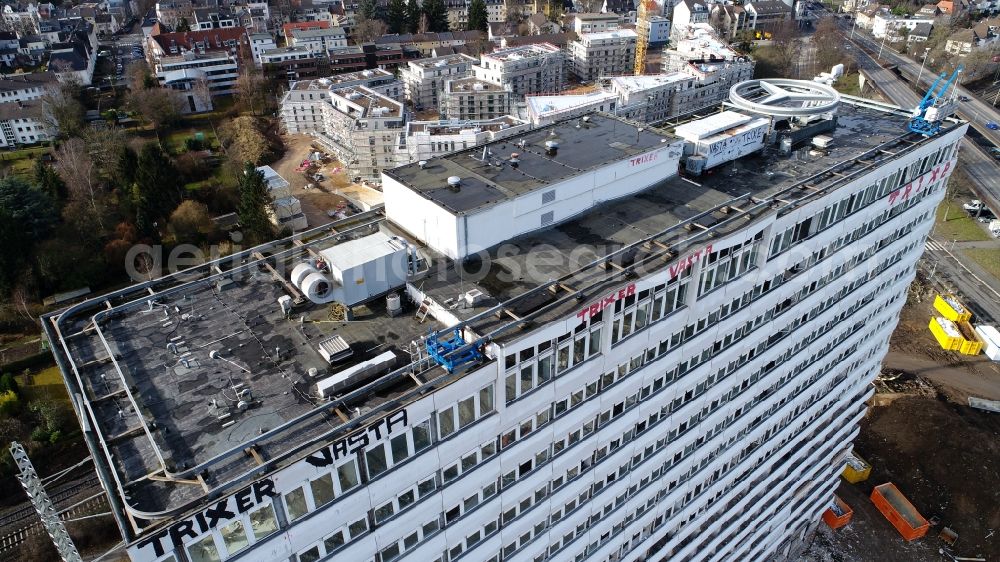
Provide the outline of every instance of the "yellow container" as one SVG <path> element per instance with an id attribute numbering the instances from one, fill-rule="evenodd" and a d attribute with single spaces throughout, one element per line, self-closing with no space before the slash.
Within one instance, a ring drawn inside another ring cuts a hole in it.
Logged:
<path id="1" fill-rule="evenodd" d="M 853 450 L 847 457 L 845 463 L 845 467 L 842 473 L 844 479 L 853 484 L 867 480 L 871 471 L 871 465 L 857 454 Z"/>
<path id="2" fill-rule="evenodd" d="M 983 346 L 983 342 L 970 324 L 964 321 L 955 323 L 963 335 L 958 351 L 962 354 L 969 355 L 978 355 L 982 350 Z"/>
<path id="3" fill-rule="evenodd" d="M 942 349 L 958 351 L 964 338 L 955 323 L 943 317 L 932 317 L 929 324 L 929 329 Z"/>
<path id="4" fill-rule="evenodd" d="M 970 311 L 952 294 L 940 295 L 936 296 L 933 304 L 934 308 L 944 317 L 949 320 L 956 322 L 967 321 L 971 319 L 972 315 Z"/>

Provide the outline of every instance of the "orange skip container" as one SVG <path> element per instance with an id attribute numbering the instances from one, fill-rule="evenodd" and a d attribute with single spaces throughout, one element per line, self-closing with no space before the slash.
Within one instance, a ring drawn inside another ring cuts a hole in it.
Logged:
<path id="1" fill-rule="evenodd" d="M 924 536 L 929 528 L 929 523 L 892 483 L 885 483 L 874 488 L 870 497 L 872 501 L 879 510 L 897 530 L 905 540 L 909 541 Z"/>

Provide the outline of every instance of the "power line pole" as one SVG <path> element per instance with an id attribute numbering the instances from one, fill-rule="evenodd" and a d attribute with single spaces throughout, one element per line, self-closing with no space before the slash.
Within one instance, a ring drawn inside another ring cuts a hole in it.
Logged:
<path id="1" fill-rule="evenodd" d="M 51 538 L 60 556 L 64 562 L 84 562 L 81 557 L 58 514 L 27 454 L 21 444 L 15 441 L 10 444 L 10 451 L 13 459 L 19 470 L 17 477 L 26 491 L 29 498 L 39 515 L 43 526 Z"/>

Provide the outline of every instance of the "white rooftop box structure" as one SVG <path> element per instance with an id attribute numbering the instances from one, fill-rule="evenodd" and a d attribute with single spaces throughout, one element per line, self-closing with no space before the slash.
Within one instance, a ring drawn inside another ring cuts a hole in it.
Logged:
<path id="1" fill-rule="evenodd" d="M 685 153 L 698 157 L 699 163 L 697 171 L 710 168 L 725 162 L 740 158 L 763 147 L 770 125 L 770 119 L 759 117 L 753 117 L 732 111 L 724 112 L 679 126 L 675 130 L 676 135 L 686 140 Z"/>
<path id="2" fill-rule="evenodd" d="M 365 382 L 381 372 L 387 371 L 396 363 L 396 356 L 389 350 L 371 359 L 360 363 L 337 373 L 316 383 L 316 389 L 318 397 L 328 398 L 346 388 Z"/>
<path id="3" fill-rule="evenodd" d="M 291 281 L 314 303 L 340 302 L 347 306 L 356 305 L 404 284 L 407 276 L 409 246 L 401 240 L 378 232 L 371 235 L 341 243 L 318 252 L 322 258 L 314 263 L 302 263 L 292 268 Z"/>

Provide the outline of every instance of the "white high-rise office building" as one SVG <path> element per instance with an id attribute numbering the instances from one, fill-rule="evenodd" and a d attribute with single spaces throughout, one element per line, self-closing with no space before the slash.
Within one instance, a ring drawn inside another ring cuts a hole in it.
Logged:
<path id="1" fill-rule="evenodd" d="M 133 561 L 364 561 L 775 560 L 817 520 L 829 503 L 940 201 L 967 123 L 945 119 L 936 135 L 922 136 L 906 129 L 910 112 L 858 99 L 840 99 L 830 88 L 812 83 L 770 85 L 768 106 L 757 83 L 740 84 L 728 110 L 663 131 L 598 112 L 383 172 L 384 211 L 371 211 L 171 276 L 140 283 L 47 317 L 45 325 Z"/>

